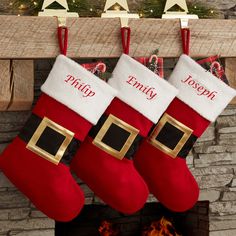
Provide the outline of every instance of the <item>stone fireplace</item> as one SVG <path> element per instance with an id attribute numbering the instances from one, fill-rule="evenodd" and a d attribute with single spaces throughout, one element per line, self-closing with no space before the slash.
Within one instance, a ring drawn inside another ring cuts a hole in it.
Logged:
<path id="1" fill-rule="evenodd" d="M 192 225 L 191 230 L 199 230 L 197 235 L 202 236 L 208 235 L 213 236 L 232 236 L 236 235 L 236 105 L 229 105 L 216 122 L 209 127 L 202 137 L 198 141 L 193 150 L 187 159 L 188 165 L 200 186 L 201 190 L 199 201 L 192 210 L 177 217 L 185 217 L 186 221 Z M 20 236 L 54 236 L 55 222 L 49 219 L 35 208 L 30 201 L 26 198 L 0 173 L 0 235 L 9 236 L 15 235 Z M 0 152 L 18 133 L 29 116 L 30 111 L 24 112 L 0 112 Z M 37 99 L 39 93 L 40 86 L 47 76 L 54 61 L 47 61 L 39 60 L 35 62 L 35 94 Z M 101 201 L 95 196 L 85 184 L 79 181 L 86 197 L 86 205 L 85 209 L 90 208 L 92 204 L 99 208 L 105 207 Z M 154 197 L 151 194 L 147 206 L 158 206 Z M 168 60 L 165 65 L 166 73 L 173 67 L 173 60 Z M 131 216 L 135 225 L 142 217 L 141 213 L 136 213 L 140 215 Z M 121 221 L 128 218 L 124 217 Z M 188 235 L 194 236 L 193 233 Z"/>
<path id="2" fill-rule="evenodd" d="M 162 234 L 164 235 L 173 236 L 177 235 L 186 236 L 190 235 L 193 236 L 209 236 L 209 201 L 203 201 L 197 203 L 192 209 L 187 212 L 181 213 L 175 213 L 170 211 L 158 203 L 147 203 L 142 210 L 130 216 L 122 214 L 104 205 L 87 205 L 76 219 L 68 223 L 63 223 L 57 222 L 55 229 L 55 236 L 97 236 L 102 235 L 98 232 L 105 232 L 101 230 L 105 220 L 109 224 L 113 225 L 114 230 L 110 229 L 111 235 L 113 231 L 117 232 L 117 236 L 141 236 L 145 233 L 152 236 L 161 234 L 153 234 L 162 230 L 157 226 L 155 232 L 155 224 L 163 218 L 171 224 L 169 228 L 164 226 L 170 234 Z M 108 231 L 106 226 L 106 232 L 110 232 Z"/>

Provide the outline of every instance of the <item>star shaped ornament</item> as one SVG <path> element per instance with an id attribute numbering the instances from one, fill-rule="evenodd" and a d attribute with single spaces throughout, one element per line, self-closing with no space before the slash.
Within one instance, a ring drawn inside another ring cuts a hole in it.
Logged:
<path id="1" fill-rule="evenodd" d="M 53 3 L 56 2 L 66 9 L 67 10 L 69 10 L 67 0 L 44 0 L 43 7 L 42 5 L 42 10 L 44 10 L 45 9 Z"/>
<path id="2" fill-rule="evenodd" d="M 188 13 L 188 8 L 186 2 L 186 0 L 167 0 L 166 3 L 164 11 L 165 13 L 169 11 L 168 10 L 169 10 L 174 6 L 177 5 L 184 10 L 185 13 Z M 170 10 L 169 13 L 170 12 L 171 12 Z"/>
<path id="3" fill-rule="evenodd" d="M 121 27 L 128 27 L 128 22 L 129 18 L 139 18 L 139 15 L 137 14 L 133 14 L 129 13 L 129 8 L 127 2 L 127 0 L 107 0 L 105 5 L 104 12 L 103 14 L 102 12 L 101 18 L 120 18 L 121 23 Z M 118 5 L 124 9 L 121 10 L 116 10 L 111 9 L 114 5 Z"/>
<path id="4" fill-rule="evenodd" d="M 191 19 L 198 19 L 198 15 L 188 14 L 188 8 L 186 2 L 186 0 L 167 0 L 166 3 L 164 11 L 165 14 L 162 15 L 162 18 L 165 19 L 181 19 L 181 27 L 183 28 L 187 28 L 188 26 L 188 20 Z M 169 9 L 176 5 L 183 9 L 185 11 L 172 11 Z"/>
<path id="5" fill-rule="evenodd" d="M 105 6 L 104 11 L 106 12 L 110 8 L 116 4 L 120 5 L 124 10 L 125 8 L 125 11 L 129 11 L 129 6 L 128 8 L 127 0 L 117 0 L 119 1 L 115 0 L 107 0 Z"/>
<path id="6" fill-rule="evenodd" d="M 66 18 L 71 17 L 79 17 L 78 13 L 74 12 L 69 12 L 68 13 L 69 9 L 68 5 L 67 0 L 44 0 L 42 8 L 42 12 L 41 10 L 38 14 L 38 16 L 45 16 L 58 17 L 58 20 L 59 26 L 65 26 L 66 24 Z M 55 2 L 62 6 L 65 9 L 52 9 L 48 8 L 53 2 Z"/>

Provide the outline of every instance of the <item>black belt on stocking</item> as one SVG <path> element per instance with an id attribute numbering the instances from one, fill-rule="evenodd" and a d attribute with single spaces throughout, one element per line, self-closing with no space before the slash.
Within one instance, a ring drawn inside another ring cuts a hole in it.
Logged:
<path id="1" fill-rule="evenodd" d="M 70 163 L 80 145 L 80 141 L 74 138 L 74 133 L 70 131 L 56 123 L 46 117 L 42 118 L 34 114 L 32 114 L 19 135 L 22 140 L 27 143 L 26 148 L 30 150 L 45 159 L 55 164 L 63 163 L 67 165 Z"/>
<path id="2" fill-rule="evenodd" d="M 109 116 L 105 115 L 102 116 L 96 126 L 91 129 L 89 136 L 93 138 L 93 144 L 116 158 L 121 160 L 124 158 L 132 159 L 133 156 L 138 148 L 140 143 L 142 139 L 142 135 L 139 135 L 139 130 L 127 123 L 111 114 Z"/>

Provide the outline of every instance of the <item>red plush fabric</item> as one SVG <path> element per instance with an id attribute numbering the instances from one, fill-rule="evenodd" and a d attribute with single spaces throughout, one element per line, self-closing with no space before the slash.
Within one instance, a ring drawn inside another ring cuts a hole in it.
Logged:
<path id="1" fill-rule="evenodd" d="M 133 161 L 126 158 L 119 160 L 96 146 L 92 143 L 93 139 L 88 136 L 81 145 L 81 146 L 71 164 L 71 168 L 77 175 L 81 179 L 94 191 L 96 195 L 113 208 L 123 213 L 131 214 L 142 208 L 146 201 L 148 196 L 148 189 L 144 181 L 134 167 Z M 153 123 L 128 105 L 116 98 L 111 104 L 105 112 L 107 115 L 111 114 L 140 130 L 141 135 L 146 136 L 153 124 Z"/>
<path id="2" fill-rule="evenodd" d="M 44 212 L 49 217 L 58 221 L 70 221 L 78 215 L 84 203 L 84 196 L 80 188 L 72 176 L 68 167 L 61 163 L 56 165 L 42 158 L 26 148 L 27 143 L 17 137 L 4 151 L 0 158 L 0 168 L 13 184 L 29 198 L 37 208 Z M 68 108 L 45 94 L 43 94 L 32 112 L 41 118 L 46 117 L 77 134 L 74 136 L 81 141 L 83 140 L 91 127 L 90 123 Z"/>
<path id="3" fill-rule="evenodd" d="M 152 145 L 146 140 L 145 140 L 136 154 L 134 160 L 135 165 L 139 172 L 145 180 L 149 188 L 150 192 L 154 194 L 160 202 L 168 208 L 174 211 L 181 212 L 188 210 L 195 204 L 198 199 L 199 193 L 198 185 L 188 168 L 185 159 L 178 157 L 174 159 Z M 203 117 L 191 108 L 178 99 L 176 98 L 171 104 L 167 110 L 166 113 L 192 129 L 195 136 L 200 137 L 208 126 L 210 122 Z"/>
<path id="4" fill-rule="evenodd" d="M 91 127 L 92 127 L 91 123 L 86 120 L 73 111 L 49 96 L 43 93 L 37 102 L 37 104 L 34 109 L 33 112 L 42 118 L 45 116 L 52 120 L 58 124 L 75 133 L 75 138 L 76 138 L 81 141 L 83 141 Z"/>
<path id="5" fill-rule="evenodd" d="M 144 137 L 146 137 L 148 134 L 150 130 L 150 129 L 153 125 L 153 123 L 145 117 L 125 103 L 118 99 L 115 99 L 111 102 L 113 103 L 109 106 L 105 112 L 107 115 L 112 114 L 122 120 L 136 128 L 139 129 L 140 133 L 139 134 Z"/>
<path id="6" fill-rule="evenodd" d="M 58 221 L 68 221 L 76 217 L 83 206 L 84 198 L 82 191 L 74 180 L 67 166 L 63 164 L 55 165 L 50 162 L 45 160 L 26 148 L 26 144 L 18 136 L 6 149 L 1 157 L 0 162 L 1 169 L 14 185 L 31 200 L 36 207 L 49 217 Z"/>

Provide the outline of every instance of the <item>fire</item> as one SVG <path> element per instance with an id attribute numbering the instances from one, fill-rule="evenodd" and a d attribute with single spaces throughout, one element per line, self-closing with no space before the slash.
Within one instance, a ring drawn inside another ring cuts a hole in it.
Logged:
<path id="1" fill-rule="evenodd" d="M 143 231 L 142 236 L 181 236 L 176 231 L 172 223 L 163 217 L 162 218 L 161 220 L 152 222 L 150 226 L 146 229 Z"/>
<path id="2" fill-rule="evenodd" d="M 118 236 L 119 231 L 118 230 L 113 224 L 107 221 L 103 221 L 101 224 L 101 225 L 98 230 L 100 234 L 100 236 Z"/>

